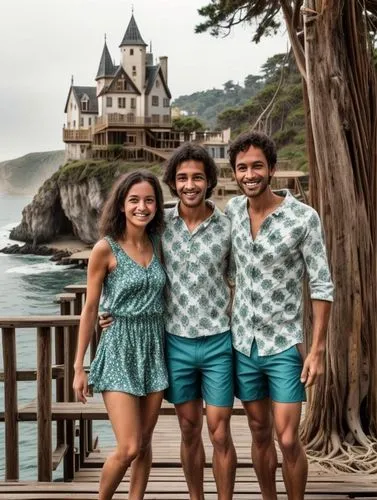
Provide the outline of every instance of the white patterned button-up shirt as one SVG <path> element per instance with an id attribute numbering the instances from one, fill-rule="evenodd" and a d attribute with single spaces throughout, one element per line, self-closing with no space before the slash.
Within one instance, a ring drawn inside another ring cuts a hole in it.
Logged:
<path id="1" fill-rule="evenodd" d="M 178 336 L 194 338 L 222 333 L 230 329 L 229 305 L 230 293 L 226 278 L 230 248 L 230 221 L 222 212 L 211 204 L 214 208 L 213 214 L 191 232 L 179 214 L 178 205 L 170 209 L 165 209 L 165 228 L 162 238 L 162 250 L 167 275 L 165 327 L 167 332 Z"/>
<path id="2" fill-rule="evenodd" d="M 308 275 L 311 300 L 333 301 L 333 286 L 329 270 L 320 219 L 316 211 L 312 208 L 300 202 L 287 191 L 276 193 L 286 197 L 275 211 L 267 216 L 254 239 L 251 235 L 247 196 L 239 196 L 230 200 L 225 211 L 232 224 L 232 258 L 236 267 L 235 286 L 235 295 L 232 314 L 232 324 L 233 344 L 235 349 L 249 356 L 255 338 L 259 355 L 265 356 L 281 352 L 298 343 L 303 342 L 303 279 L 306 270 Z"/>

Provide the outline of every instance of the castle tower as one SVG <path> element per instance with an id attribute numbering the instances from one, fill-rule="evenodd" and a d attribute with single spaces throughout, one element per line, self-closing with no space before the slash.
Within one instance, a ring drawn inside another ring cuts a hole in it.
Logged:
<path id="1" fill-rule="evenodd" d="M 98 69 L 96 77 L 97 87 L 97 97 L 102 89 L 111 81 L 114 76 L 115 70 L 108 47 L 107 48 L 106 37 L 105 42 Z"/>
<path id="2" fill-rule="evenodd" d="M 142 38 L 134 17 L 132 13 L 130 21 L 120 46 L 121 54 L 121 64 L 126 72 L 133 81 L 142 94 L 144 92 L 146 73 L 146 49 L 147 45 Z"/>

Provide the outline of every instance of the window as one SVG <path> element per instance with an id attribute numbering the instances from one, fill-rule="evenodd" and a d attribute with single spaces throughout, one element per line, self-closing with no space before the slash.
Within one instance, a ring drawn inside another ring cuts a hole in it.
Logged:
<path id="1" fill-rule="evenodd" d="M 224 147 L 220 147 L 220 158 L 225 158 L 225 149 Z"/>
<path id="2" fill-rule="evenodd" d="M 130 54 L 131 56 L 134 55 L 134 49 L 130 49 Z"/>
<path id="3" fill-rule="evenodd" d="M 74 120 L 73 123 L 73 128 L 76 128 L 76 120 Z"/>
<path id="4" fill-rule="evenodd" d="M 164 108 L 168 108 L 170 106 L 170 102 L 169 98 L 163 98 L 163 106 Z"/>
<path id="5" fill-rule="evenodd" d="M 136 76 L 136 66 L 132 66 L 132 76 Z"/>
<path id="6" fill-rule="evenodd" d="M 165 123 L 169 123 L 170 121 L 170 115 L 163 115 L 163 122 Z"/>
<path id="7" fill-rule="evenodd" d="M 159 96 L 152 96 L 152 106 L 159 106 Z"/>
<path id="8" fill-rule="evenodd" d="M 83 100 L 81 103 L 82 107 L 82 111 L 88 111 L 88 100 Z"/>
<path id="9" fill-rule="evenodd" d="M 125 108 L 126 106 L 126 98 L 122 97 L 119 97 L 118 100 L 118 107 L 121 108 Z"/>
<path id="10" fill-rule="evenodd" d="M 131 104 L 131 109 L 136 109 L 136 98 L 131 98 L 131 101 L 130 106 Z"/>
<path id="11" fill-rule="evenodd" d="M 106 107 L 111 108 L 112 106 L 112 97 L 106 97 Z"/>
<path id="12" fill-rule="evenodd" d="M 157 89 L 158 87 L 159 89 L 160 83 L 160 81 L 157 79 L 155 83 Z"/>
<path id="13" fill-rule="evenodd" d="M 84 119 L 82 116 L 80 119 L 80 127 L 84 127 Z"/>
<path id="14" fill-rule="evenodd" d="M 92 123 L 92 120 L 90 116 L 88 119 L 88 126 L 90 127 Z"/>

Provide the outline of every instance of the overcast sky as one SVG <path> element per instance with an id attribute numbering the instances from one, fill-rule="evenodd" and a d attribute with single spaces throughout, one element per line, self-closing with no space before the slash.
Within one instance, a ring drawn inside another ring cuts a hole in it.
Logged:
<path id="1" fill-rule="evenodd" d="M 61 139 L 64 120 L 64 109 L 72 74 L 76 85 L 93 85 L 103 47 L 105 33 L 112 58 L 119 64 L 119 46 L 129 21 L 133 3 L 135 18 L 142 36 L 147 44 L 152 40 L 154 57 L 168 55 L 169 73 L 169 85 L 173 98 L 214 87 L 219 88 L 229 79 L 242 84 L 246 75 L 259 73 L 260 67 L 270 55 L 287 50 L 284 34 L 264 41 L 257 45 L 251 43 L 252 27 L 239 27 L 226 39 L 216 39 L 207 34 L 196 35 L 193 28 L 201 20 L 196 10 L 210 0 L 88 0 L 1 0 L 0 34 L 0 161 L 17 157 L 29 152 L 65 149 Z"/>

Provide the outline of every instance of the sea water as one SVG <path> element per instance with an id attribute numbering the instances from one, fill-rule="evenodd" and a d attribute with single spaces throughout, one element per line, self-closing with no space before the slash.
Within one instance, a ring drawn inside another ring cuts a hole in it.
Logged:
<path id="1" fill-rule="evenodd" d="M 56 294 L 61 293 L 66 285 L 86 282 L 86 271 L 69 266 L 58 266 L 46 257 L 27 255 L 9 255 L 0 253 L 0 316 L 43 315 L 52 315 L 59 314 L 59 306 L 53 302 Z M 20 422 L 19 427 L 19 433 L 20 479 L 37 479 L 37 441 L 36 422 L 28 423 Z M 31 196 L 13 196 L 0 193 L 0 248 L 17 242 L 9 240 L 10 230 L 21 221 L 21 211 L 31 200 Z M 16 339 L 17 357 L 17 369 L 23 369 L 36 368 L 36 329 L 18 330 Z M 23 404 L 36 398 L 36 382 L 18 382 L 18 405 Z M 97 423 L 94 431 L 100 432 L 101 442 L 107 444 L 112 442 L 112 435 L 107 422 Z M 4 424 L 0 422 L 0 480 L 4 477 L 5 466 L 4 443 Z M 0 382 L 0 409 L 4 410 L 4 385 Z M 2 349 L 0 337 L 0 369 L 3 369 Z M 55 479 L 63 475 L 61 466 L 54 474 Z"/>

